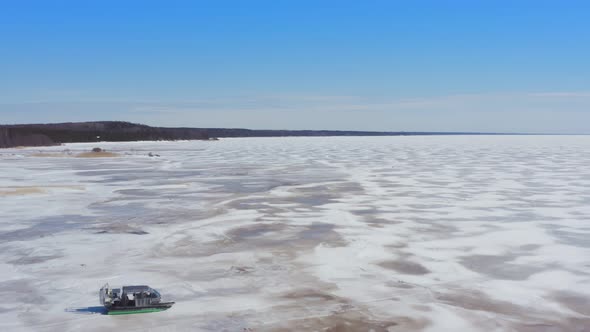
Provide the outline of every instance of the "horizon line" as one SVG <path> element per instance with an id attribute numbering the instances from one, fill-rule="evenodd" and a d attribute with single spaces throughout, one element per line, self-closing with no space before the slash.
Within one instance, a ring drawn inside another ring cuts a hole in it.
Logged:
<path id="1" fill-rule="evenodd" d="M 533 132 L 501 132 L 461 131 L 447 131 L 399 130 L 390 130 L 392 131 L 374 130 L 324 129 L 255 129 L 235 127 L 197 127 L 175 126 L 154 126 L 136 122 L 117 120 L 98 120 L 96 121 L 79 121 L 61 122 L 39 123 L 24 123 L 0 124 L 0 127 L 5 126 L 24 126 L 47 125 L 72 124 L 97 123 L 125 123 L 149 127 L 153 128 L 184 129 L 211 130 L 230 130 L 267 131 L 302 132 L 340 132 L 381 134 L 395 136 L 401 136 L 404 134 L 417 136 L 422 135 L 495 135 L 502 136 L 500 135 L 539 136 L 585 136 L 590 135 L 590 133 L 555 133 Z"/>

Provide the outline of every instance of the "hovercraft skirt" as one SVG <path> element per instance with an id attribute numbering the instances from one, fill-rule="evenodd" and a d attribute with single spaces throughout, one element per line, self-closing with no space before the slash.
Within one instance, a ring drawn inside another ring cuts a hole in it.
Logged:
<path id="1" fill-rule="evenodd" d="M 113 307 L 109 308 L 107 314 L 110 315 L 123 315 L 132 314 L 147 313 L 164 311 L 170 308 L 173 303 L 165 303 L 167 304 L 153 306 L 143 307 Z"/>

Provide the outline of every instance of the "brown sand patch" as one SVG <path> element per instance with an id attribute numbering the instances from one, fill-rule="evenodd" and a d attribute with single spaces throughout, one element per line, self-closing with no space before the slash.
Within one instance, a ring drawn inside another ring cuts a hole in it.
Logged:
<path id="1" fill-rule="evenodd" d="M 344 300 L 333 295 L 316 290 L 310 289 L 299 289 L 301 290 L 296 290 L 286 294 L 282 296 L 283 298 L 290 299 L 300 300 L 304 299 L 311 300 L 319 300 L 332 301 L 345 302 Z"/>
<path id="2" fill-rule="evenodd" d="M 85 186 L 79 185 L 67 185 L 63 186 L 46 186 L 46 188 L 56 188 L 78 190 L 85 190 Z"/>
<path id="3" fill-rule="evenodd" d="M 409 245 L 407 243 L 403 243 L 399 242 L 397 243 L 389 244 L 384 246 L 385 248 L 389 248 L 398 249 L 405 248 Z"/>
<path id="4" fill-rule="evenodd" d="M 420 264 L 408 261 L 400 260 L 395 261 L 387 261 L 379 263 L 378 265 L 384 268 L 394 270 L 402 274 L 421 275 L 430 273 L 430 271 Z"/>
<path id="5" fill-rule="evenodd" d="M 46 186 L 42 187 L 34 186 L 12 187 L 8 187 L 0 188 L 0 196 L 13 196 L 35 194 L 42 194 L 47 192 L 47 189 L 53 189 L 51 188 L 60 189 L 85 190 L 85 186 L 74 185 L 68 186 Z"/>
<path id="6" fill-rule="evenodd" d="M 101 158 L 116 157 L 120 157 L 121 155 L 117 153 L 101 151 L 102 152 L 89 152 L 81 153 L 76 155 L 77 158 Z"/>
<path id="7" fill-rule="evenodd" d="M 0 188 L 0 196 L 17 196 L 35 194 L 41 194 L 46 192 L 42 189 L 37 187 L 23 187 L 21 188 Z"/>

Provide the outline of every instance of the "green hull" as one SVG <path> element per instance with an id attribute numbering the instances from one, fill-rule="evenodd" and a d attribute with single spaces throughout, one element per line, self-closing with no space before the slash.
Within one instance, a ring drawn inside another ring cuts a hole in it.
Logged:
<path id="1" fill-rule="evenodd" d="M 158 312 L 163 311 L 169 309 L 167 308 L 137 308 L 139 309 L 121 310 L 109 310 L 107 314 L 110 315 L 121 315 L 134 314 L 145 313 Z"/>

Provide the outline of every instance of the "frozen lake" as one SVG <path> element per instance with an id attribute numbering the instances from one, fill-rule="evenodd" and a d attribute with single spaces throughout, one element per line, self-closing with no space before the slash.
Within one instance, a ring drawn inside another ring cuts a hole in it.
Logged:
<path id="1" fill-rule="evenodd" d="M 303 331 L 590 331 L 590 136 L 418 136 L 412 137 L 264 138 L 224 139 L 217 141 L 69 144 L 65 146 L 0 150 L 0 327 L 6 331 Z M 98 289 L 107 282 L 116 287 L 126 284 L 147 284 L 160 290 L 164 297 L 177 302 L 171 310 L 147 315 L 109 316 L 99 314 Z M 119 157 L 76 158 L 96 145 L 116 153 Z"/>

